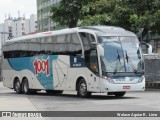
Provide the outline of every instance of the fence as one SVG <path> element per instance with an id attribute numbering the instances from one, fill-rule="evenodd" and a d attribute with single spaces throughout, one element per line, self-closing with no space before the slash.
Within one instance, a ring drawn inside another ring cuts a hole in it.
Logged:
<path id="1" fill-rule="evenodd" d="M 160 87 L 160 59 L 146 59 L 145 62 L 145 71 L 146 85 L 148 87 Z"/>
<path id="2" fill-rule="evenodd" d="M 1 70 L 1 60 L 0 63 L 0 83 L 2 81 Z"/>

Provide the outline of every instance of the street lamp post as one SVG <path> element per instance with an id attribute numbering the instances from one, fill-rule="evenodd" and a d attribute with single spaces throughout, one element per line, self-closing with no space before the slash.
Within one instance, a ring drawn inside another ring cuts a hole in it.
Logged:
<path id="1" fill-rule="evenodd" d="M 2 41 L 2 45 L 3 45 L 5 41 L 5 34 L 8 34 L 8 38 L 9 40 L 15 36 L 12 36 L 12 33 L 8 32 L 0 32 L 1 35 L 4 35 L 2 38 L 3 38 Z"/>

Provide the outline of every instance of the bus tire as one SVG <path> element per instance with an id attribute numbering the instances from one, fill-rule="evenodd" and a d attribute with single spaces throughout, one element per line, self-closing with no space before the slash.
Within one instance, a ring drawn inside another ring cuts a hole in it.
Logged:
<path id="1" fill-rule="evenodd" d="M 25 78 L 23 81 L 22 86 L 24 95 L 25 94 L 29 94 L 30 92 L 28 80 Z"/>
<path id="2" fill-rule="evenodd" d="M 88 92 L 87 89 L 87 85 L 85 80 L 83 79 L 81 79 L 78 85 L 77 95 L 83 98 L 88 97 L 90 97 L 91 96 L 91 92 Z"/>
<path id="3" fill-rule="evenodd" d="M 15 79 L 14 86 L 14 90 L 15 90 L 17 94 L 21 94 L 22 92 L 22 87 L 20 82 L 18 78 L 16 81 Z"/>
<path id="4" fill-rule="evenodd" d="M 114 95 L 117 97 L 123 97 L 124 96 L 126 92 L 114 92 Z"/>

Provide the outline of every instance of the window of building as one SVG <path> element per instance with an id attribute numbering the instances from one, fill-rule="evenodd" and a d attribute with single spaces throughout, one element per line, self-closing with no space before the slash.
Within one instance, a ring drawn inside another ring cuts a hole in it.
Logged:
<path id="1" fill-rule="evenodd" d="M 42 3 L 42 10 L 44 7 L 44 3 Z"/>
<path id="2" fill-rule="evenodd" d="M 50 0 L 49 2 L 48 0 L 48 6 L 52 5 L 51 4 Z"/>
<path id="3" fill-rule="evenodd" d="M 49 11 L 48 13 L 48 17 L 52 16 L 51 15 Z"/>

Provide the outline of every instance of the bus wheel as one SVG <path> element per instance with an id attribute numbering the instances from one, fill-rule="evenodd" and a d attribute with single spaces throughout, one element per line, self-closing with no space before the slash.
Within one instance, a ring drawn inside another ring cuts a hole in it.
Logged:
<path id="1" fill-rule="evenodd" d="M 123 97 L 124 96 L 126 92 L 114 92 L 114 95 L 117 97 Z"/>
<path id="2" fill-rule="evenodd" d="M 14 89 L 18 95 L 19 94 L 23 92 L 22 91 L 21 85 L 19 80 L 16 80 L 14 83 Z"/>
<path id="3" fill-rule="evenodd" d="M 83 98 L 91 96 L 91 92 L 88 92 L 87 89 L 87 85 L 84 79 L 81 79 L 78 86 L 78 93 L 77 91 L 78 96 L 83 97 Z"/>
<path id="4" fill-rule="evenodd" d="M 29 94 L 30 93 L 28 80 L 26 79 L 25 78 L 22 84 L 23 92 L 25 94 Z"/>

